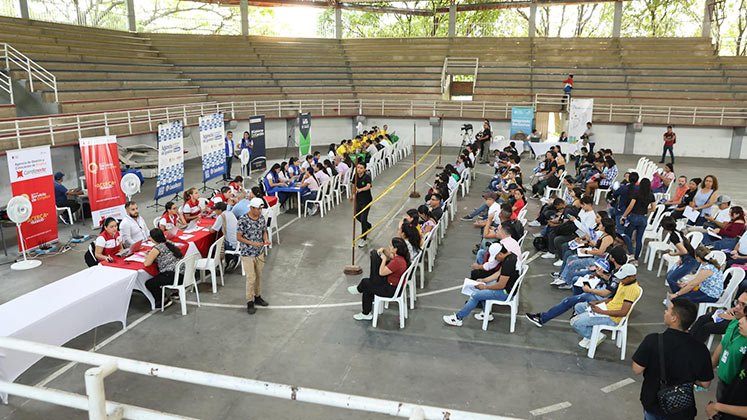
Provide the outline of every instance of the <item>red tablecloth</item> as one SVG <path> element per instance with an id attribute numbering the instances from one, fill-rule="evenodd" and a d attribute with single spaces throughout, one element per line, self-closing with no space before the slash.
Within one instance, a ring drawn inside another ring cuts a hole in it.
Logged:
<path id="1" fill-rule="evenodd" d="M 278 201 L 278 198 L 275 196 L 267 196 L 267 195 L 263 197 L 267 203 L 270 207 L 272 207 L 276 205 Z"/>
<path id="2" fill-rule="evenodd" d="M 183 254 L 186 254 L 190 242 L 194 244 L 202 257 L 206 257 L 209 249 L 216 239 L 216 234 L 205 230 L 189 233 L 193 236 L 185 241 L 178 238 L 185 233 L 180 230 L 177 235 L 172 241 L 179 247 Z M 158 275 L 158 267 L 154 264 L 146 268 L 142 262 L 130 261 L 125 261 L 124 257 L 113 256 L 114 262 L 101 261 L 101 265 L 132 270 L 143 270 L 152 276 Z M 215 219 L 209 218 L 203 218 L 198 221 L 198 226 L 205 227 L 209 227 L 213 225 Z M 142 250 L 146 251 L 153 247 L 143 247 Z"/>

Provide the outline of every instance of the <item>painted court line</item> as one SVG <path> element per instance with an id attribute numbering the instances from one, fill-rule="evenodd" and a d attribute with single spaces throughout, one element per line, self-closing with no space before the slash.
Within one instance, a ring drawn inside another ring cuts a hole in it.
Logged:
<path id="1" fill-rule="evenodd" d="M 569 401 L 559 403 L 555 404 L 545 407 L 532 410 L 529 412 L 533 416 L 539 416 L 571 407 L 572 405 Z"/>
<path id="2" fill-rule="evenodd" d="M 616 390 L 628 385 L 637 382 L 633 379 L 631 378 L 627 378 L 625 379 L 617 382 L 604 387 L 600 389 L 601 391 L 605 393 L 609 393 Z"/>

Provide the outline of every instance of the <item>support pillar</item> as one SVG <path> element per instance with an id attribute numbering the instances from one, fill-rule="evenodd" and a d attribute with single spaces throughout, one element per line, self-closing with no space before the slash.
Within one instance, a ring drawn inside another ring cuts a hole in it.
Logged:
<path id="1" fill-rule="evenodd" d="M 455 37 L 456 35 L 455 31 L 456 23 L 456 4 L 454 0 L 451 0 L 449 7 L 449 13 L 448 36 L 451 37 Z"/>
<path id="2" fill-rule="evenodd" d="M 711 38 L 712 16 L 712 12 L 714 5 L 714 0 L 706 0 L 705 2 L 703 18 L 702 23 L 702 31 L 701 36 L 705 38 Z"/>
<path id="3" fill-rule="evenodd" d="M 240 3 L 241 28 L 241 32 L 243 36 L 248 36 L 249 32 L 248 17 L 248 0 L 241 0 Z"/>
<path id="4" fill-rule="evenodd" d="M 126 3 L 127 13 L 128 27 L 128 31 L 133 32 L 137 32 L 136 17 L 135 13 L 134 0 L 127 0 Z"/>
<path id="5" fill-rule="evenodd" d="M 635 129 L 634 124 L 627 124 L 626 127 L 624 145 L 623 154 L 630 155 L 634 153 L 634 149 L 636 133 Z"/>
<path id="6" fill-rule="evenodd" d="M 740 159 L 742 153 L 742 149 L 744 141 L 744 138 L 747 133 L 747 129 L 744 127 L 734 127 L 733 130 L 730 150 L 729 159 Z"/>
<path id="7" fill-rule="evenodd" d="M 335 38 L 338 39 L 342 39 L 343 35 L 342 16 L 342 10 L 340 6 L 339 5 L 335 7 Z"/>
<path id="8" fill-rule="evenodd" d="M 29 19 L 29 13 L 28 4 L 27 0 L 19 0 L 18 2 L 21 18 L 25 19 Z"/>
<path id="9" fill-rule="evenodd" d="M 535 37 L 536 31 L 536 22 L 537 8 L 537 4 L 533 2 L 532 2 L 530 6 L 529 24 L 528 31 L 528 36 L 531 38 Z"/>
<path id="10" fill-rule="evenodd" d="M 621 34 L 621 28 L 623 9 L 623 1 L 616 1 L 614 5 L 613 23 L 612 36 L 614 38 L 620 38 Z"/>

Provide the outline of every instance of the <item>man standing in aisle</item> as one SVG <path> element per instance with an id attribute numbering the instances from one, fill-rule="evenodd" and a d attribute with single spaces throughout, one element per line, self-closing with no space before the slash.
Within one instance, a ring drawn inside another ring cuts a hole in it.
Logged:
<path id="1" fill-rule="evenodd" d="M 228 181 L 232 180 L 231 172 L 232 162 L 234 155 L 235 149 L 235 145 L 233 139 L 233 135 L 232 131 L 227 131 L 224 145 L 226 161 L 226 170 L 223 176 L 223 180 Z"/>
<path id="2" fill-rule="evenodd" d="M 594 153 L 595 139 L 595 134 L 592 130 L 592 122 L 587 122 L 586 125 L 587 128 L 581 137 L 582 140 L 586 140 L 589 146 L 589 153 L 592 154 Z"/>
<path id="3" fill-rule="evenodd" d="M 671 162 L 673 166 L 675 159 L 673 152 L 673 147 L 676 142 L 676 134 L 672 130 L 672 125 L 668 125 L 666 131 L 663 135 L 664 145 L 661 159 L 659 163 L 664 163 L 667 151 L 669 151 L 671 158 Z"/>
<path id="4" fill-rule="evenodd" d="M 250 315 L 256 313 L 255 305 L 264 306 L 270 305 L 261 297 L 261 276 L 265 260 L 264 247 L 270 245 L 265 220 L 261 213 L 263 205 L 262 199 L 255 197 L 249 201 L 249 212 L 240 218 L 238 224 L 237 239 L 240 244 L 240 252 L 246 275 L 246 289 L 247 311 Z"/>

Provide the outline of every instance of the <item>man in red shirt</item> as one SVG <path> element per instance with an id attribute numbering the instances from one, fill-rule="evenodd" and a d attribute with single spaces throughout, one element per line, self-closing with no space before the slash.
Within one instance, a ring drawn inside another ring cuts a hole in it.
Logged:
<path id="1" fill-rule="evenodd" d="M 672 130 L 672 125 L 668 126 L 666 131 L 663 135 L 664 145 L 661 159 L 659 163 L 664 163 L 665 159 L 666 152 L 669 151 L 671 158 L 671 162 L 673 165 L 675 160 L 673 152 L 673 147 L 676 142 L 676 134 Z"/>
<path id="2" fill-rule="evenodd" d="M 665 205 L 670 206 L 668 205 L 679 206 L 684 195 L 689 189 L 688 185 L 688 181 L 686 176 L 679 176 L 677 180 L 677 185 L 673 195 L 669 200 L 665 202 Z"/>
<path id="3" fill-rule="evenodd" d="M 564 86 L 563 90 L 564 94 L 562 101 L 562 104 L 564 108 L 566 102 L 566 98 L 570 98 L 573 88 L 573 75 L 569 74 L 567 78 L 563 82 Z"/>

